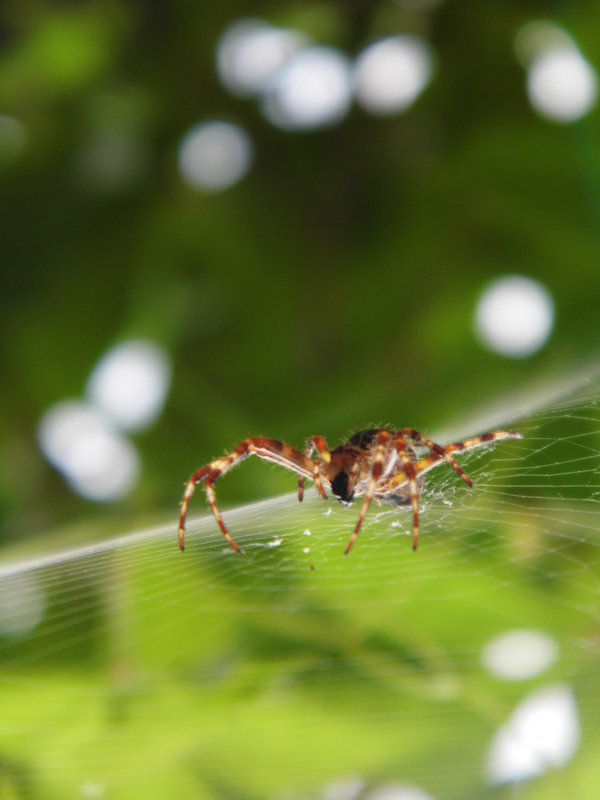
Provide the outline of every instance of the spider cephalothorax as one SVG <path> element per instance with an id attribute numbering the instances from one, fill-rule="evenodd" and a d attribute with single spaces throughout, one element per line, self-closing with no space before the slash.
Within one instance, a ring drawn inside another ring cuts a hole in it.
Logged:
<path id="1" fill-rule="evenodd" d="M 213 486 L 217 479 L 250 455 L 255 455 L 264 460 L 277 464 L 298 474 L 298 498 L 302 501 L 305 477 L 312 480 L 321 495 L 327 499 L 325 488 L 329 488 L 334 497 L 343 505 L 350 506 L 355 496 L 364 496 L 358 519 L 345 551 L 350 552 L 372 499 L 377 502 L 388 501 L 400 506 L 411 505 L 413 515 L 413 549 L 417 548 L 419 527 L 418 502 L 422 489 L 424 474 L 446 461 L 470 487 L 472 483 L 453 458 L 453 454 L 460 454 L 501 440 L 523 438 L 517 432 L 495 431 L 443 446 L 437 444 L 413 429 L 401 429 L 394 431 L 382 429 L 368 429 L 354 434 L 343 444 L 330 451 L 323 437 L 315 435 L 309 439 L 303 453 L 280 441 L 264 437 L 247 438 L 230 453 L 214 461 L 192 474 L 187 484 L 182 503 L 179 528 L 180 549 L 184 550 L 184 528 L 188 506 L 196 485 L 204 481 L 207 498 L 220 529 L 234 550 L 240 550 L 224 523 L 217 505 Z M 316 450 L 317 458 L 311 458 Z"/>

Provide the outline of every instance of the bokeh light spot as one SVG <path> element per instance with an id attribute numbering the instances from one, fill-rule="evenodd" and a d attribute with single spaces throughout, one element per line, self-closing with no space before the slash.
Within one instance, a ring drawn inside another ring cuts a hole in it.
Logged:
<path id="1" fill-rule="evenodd" d="M 354 71 L 354 86 L 357 102 L 366 110 L 375 114 L 392 114 L 406 109 L 418 98 L 430 80 L 433 69 L 433 60 L 428 45 L 418 37 L 405 35 L 386 38 L 369 46 L 358 56 Z"/>
<path id="2" fill-rule="evenodd" d="M 180 173 L 186 182 L 194 188 L 205 191 L 220 191 L 233 186 L 245 176 L 250 168 L 253 158 L 253 148 L 250 138 L 244 130 L 236 125 L 221 121 L 207 121 L 192 128 L 184 137 L 179 147 L 178 160 Z"/>
<path id="3" fill-rule="evenodd" d="M 554 320 L 554 308 L 552 298 L 546 288 L 534 280 L 521 276 L 506 276 L 492 283 L 483 293 L 477 305 L 475 319 L 476 332 L 481 342 L 491 350 L 509 357 L 527 357 L 538 351 L 547 341 L 552 331 Z"/>
<path id="4" fill-rule="evenodd" d="M 305 130 L 330 126 L 339 122 L 349 110 L 352 100 L 350 65 L 346 57 L 339 51 L 328 47 L 309 47 L 295 54 L 277 74 L 263 100 L 263 112 L 269 121 L 276 126 L 285 130 Z"/>
<path id="5" fill-rule="evenodd" d="M 222 83 L 233 94 L 244 97 L 256 96 L 264 92 L 273 78 L 291 56 L 307 43 L 306 37 L 294 31 L 274 28 L 262 20 L 254 19 L 244 19 L 235 23 L 224 32 L 217 46 L 217 70 Z"/>
<path id="6" fill-rule="evenodd" d="M 547 669 L 555 662 L 558 655 L 558 646 L 554 639 L 539 631 L 533 630 L 514 630 L 493 639 L 484 649 L 482 656 L 483 665 L 492 674 L 505 680 L 523 680 L 531 678 L 540 674 Z"/>
<path id="7" fill-rule="evenodd" d="M 528 23 L 520 28 L 515 37 L 515 47 L 516 55 L 527 71 L 527 91 L 532 106 L 540 115 L 557 122 L 569 123 L 579 119 L 591 110 L 597 100 L 597 73 L 582 55 L 573 39 L 564 29 L 547 20 L 536 20 Z"/>
<path id="8" fill-rule="evenodd" d="M 514 42 L 514 46 L 517 57 L 523 67 L 527 69 L 534 60 L 550 50 L 556 50 L 577 49 L 574 40 L 563 28 L 548 20 L 534 20 L 525 24 L 517 31 Z"/>
<path id="9" fill-rule="evenodd" d="M 70 454 L 70 470 L 67 476 L 69 484 L 78 494 L 95 501 L 113 501 L 125 496 L 134 488 L 139 476 L 139 460 L 136 449 L 129 440 L 107 429 L 91 433 L 73 443 Z"/>
<path id="10" fill-rule="evenodd" d="M 21 636 L 25 635 L 35 628 L 43 619 L 47 605 L 45 593 L 34 573 L 4 577 L 0 583 L 0 636 Z"/>
<path id="11" fill-rule="evenodd" d="M 527 697 L 517 708 L 508 722 L 499 729 L 492 743 L 488 756 L 486 771 L 489 782 L 493 784 L 511 783 L 541 776 L 550 769 L 562 767 L 572 758 L 578 747 L 580 739 L 580 727 L 578 710 L 570 687 L 558 685 L 543 689 Z"/>
<path id="12" fill-rule="evenodd" d="M 155 421 L 162 409 L 169 389 L 171 377 L 171 367 L 169 358 L 162 348 L 150 341 L 142 340 L 130 340 L 122 343 L 113 348 L 104 355 L 93 370 L 87 383 L 86 394 L 89 400 L 107 414 L 119 428 L 130 431 L 143 429 Z"/>
<path id="13" fill-rule="evenodd" d="M 96 409 L 82 402 L 74 401 L 64 401 L 51 408 L 43 417 L 38 426 L 38 441 L 43 454 L 64 476 L 70 486 L 75 492 L 88 499 L 103 502 L 118 500 L 129 493 L 138 481 L 140 469 L 138 454 L 132 443 L 113 429 L 106 416 Z"/>
<path id="14" fill-rule="evenodd" d="M 86 800 L 102 800 L 106 795 L 106 788 L 105 784 L 97 781 L 87 780 L 82 783 L 80 787 L 80 796 Z"/>
<path id="15" fill-rule="evenodd" d="M 358 800 L 365 785 L 364 780 L 357 776 L 349 776 L 339 779 L 327 785 L 323 791 L 323 800 Z"/>
<path id="16" fill-rule="evenodd" d="M 597 78 L 595 70 L 575 48 L 553 48 L 543 53 L 532 62 L 529 68 L 527 78 L 527 89 L 530 101 L 535 110 L 543 116 L 556 121 L 568 123 L 575 121 L 586 115 L 596 103 L 597 95 Z"/>

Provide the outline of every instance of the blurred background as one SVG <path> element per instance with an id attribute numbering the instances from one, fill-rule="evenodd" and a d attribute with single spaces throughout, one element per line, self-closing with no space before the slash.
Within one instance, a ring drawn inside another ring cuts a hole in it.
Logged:
<path id="1" fill-rule="evenodd" d="M 600 58 L 600 4 L 587 2 L 407 0 L 255 3 L 49 2 L 5 0 L 0 17 L 0 422 L 0 543 L 6 554 L 39 554 L 161 523 L 172 525 L 175 549 L 178 503 L 188 474 L 249 436 L 263 434 L 302 447 L 307 436 L 320 433 L 334 446 L 358 428 L 384 424 L 414 427 L 430 435 L 445 429 L 461 430 L 478 411 L 542 380 L 551 382 L 596 355 L 599 324 L 600 144 L 597 99 Z M 222 484 L 224 506 L 294 491 L 294 475 L 253 463 Z M 230 795 L 195 784 L 194 797 L 266 797 L 266 788 Z M 69 635 L 85 624 L 87 601 L 76 592 L 77 625 L 65 626 Z M 104 782 L 78 782 L 81 796 L 104 797 Z M 40 668 L 46 659 L 32 648 L 24 661 Z M 92 661 L 95 670 L 108 656 L 100 647 Z M 354 784 L 338 800 L 367 791 Z M 206 509 L 200 492 L 193 510 Z"/>
<path id="2" fill-rule="evenodd" d="M 2 372 L 2 538 L 14 541 L 82 519 L 118 517 L 118 527 L 175 510 L 188 473 L 250 435 L 270 435 L 300 447 L 309 435 L 322 432 L 334 446 L 350 432 L 375 422 L 432 431 L 540 375 L 569 368 L 594 347 L 599 323 L 597 91 L 597 4 L 556 4 L 513 2 L 477 4 L 410 0 L 394 2 L 240 4 L 6 3 L 3 10 L 0 91 Z M 291 486 L 290 477 L 265 468 L 237 481 L 232 498 L 249 499 Z"/>

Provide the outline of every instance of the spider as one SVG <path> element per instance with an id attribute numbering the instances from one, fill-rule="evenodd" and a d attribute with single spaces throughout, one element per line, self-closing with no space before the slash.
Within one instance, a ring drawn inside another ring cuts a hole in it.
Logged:
<path id="1" fill-rule="evenodd" d="M 354 434 L 343 444 L 330 451 L 322 436 L 313 436 L 308 439 L 304 453 L 281 441 L 264 437 L 246 438 L 231 452 L 193 473 L 187 483 L 181 506 L 179 529 L 179 546 L 184 551 L 184 529 L 188 506 L 196 485 L 203 482 L 208 501 L 222 533 L 235 551 L 242 552 L 224 524 L 216 502 L 214 483 L 233 467 L 251 455 L 279 465 L 298 474 L 298 499 L 302 502 L 305 478 L 312 480 L 322 497 L 327 499 L 325 488 L 329 488 L 333 496 L 344 506 L 351 506 L 354 497 L 364 496 L 358 519 L 345 551 L 346 555 L 351 551 L 372 500 L 390 502 L 398 506 L 412 507 L 413 529 L 412 547 L 415 551 L 418 545 L 419 525 L 418 501 L 421 493 L 425 473 L 444 462 L 450 465 L 470 488 L 473 483 L 451 456 L 487 446 L 503 439 L 522 439 L 522 434 L 505 431 L 490 432 L 444 446 L 437 444 L 417 431 L 409 428 L 393 431 L 382 429 L 368 429 Z M 316 452 L 318 457 L 313 460 L 312 455 Z"/>

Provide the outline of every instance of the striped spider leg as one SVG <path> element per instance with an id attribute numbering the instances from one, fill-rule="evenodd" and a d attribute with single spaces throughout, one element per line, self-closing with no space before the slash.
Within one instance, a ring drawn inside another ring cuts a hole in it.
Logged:
<path id="1" fill-rule="evenodd" d="M 400 506 L 411 505 L 413 520 L 413 533 L 412 546 L 415 551 L 418 546 L 419 524 L 418 501 L 423 487 L 423 475 L 435 467 L 445 462 L 451 466 L 470 488 L 473 484 L 451 455 L 458 454 L 484 447 L 505 439 L 522 439 L 522 434 L 506 431 L 490 432 L 444 446 L 439 445 L 415 430 L 406 428 L 393 431 L 390 446 L 391 453 L 382 478 L 373 496 L 378 502 L 390 501 Z M 371 499 L 367 492 L 356 526 L 346 550 L 346 555 L 350 550 L 357 536 Z M 359 434 L 364 442 L 366 437 L 379 433 L 378 431 L 366 431 Z M 417 460 L 418 448 L 425 448 L 430 453 Z"/>
<path id="2" fill-rule="evenodd" d="M 203 482 L 208 501 L 221 531 L 233 549 L 239 553 L 240 549 L 225 525 L 217 505 L 213 486 L 216 481 L 234 467 L 250 456 L 255 455 L 262 459 L 279 465 L 298 474 L 302 478 L 315 479 L 315 462 L 307 455 L 301 453 L 285 443 L 267 437 L 253 437 L 244 440 L 230 453 L 216 459 L 206 466 L 193 473 L 187 483 L 182 502 L 179 526 L 179 548 L 184 551 L 184 529 L 188 506 L 196 486 Z M 317 477 L 316 482 L 322 493 L 326 497 Z"/>
<path id="3" fill-rule="evenodd" d="M 208 501 L 221 531 L 233 549 L 242 552 L 225 525 L 216 502 L 214 483 L 231 469 L 251 455 L 281 466 L 298 474 L 298 500 L 303 500 L 305 478 L 312 480 L 321 495 L 327 499 L 326 487 L 342 505 L 350 506 L 355 497 L 364 496 L 358 519 L 345 551 L 347 555 L 352 548 L 372 500 L 391 502 L 399 506 L 411 505 L 413 521 L 413 550 L 418 549 L 419 513 L 418 505 L 425 473 L 445 462 L 471 487 L 471 481 L 452 456 L 484 447 L 505 439 L 521 439 L 521 434 L 505 431 L 491 432 L 443 446 L 434 442 L 415 430 L 406 428 L 393 431 L 382 429 L 370 429 L 356 433 L 346 442 L 330 451 L 323 436 L 310 437 L 303 453 L 280 441 L 264 437 L 247 438 L 231 452 L 193 473 L 187 484 L 182 502 L 179 526 L 179 545 L 184 550 L 184 527 L 189 503 L 196 486 L 203 482 Z M 316 451 L 317 459 L 311 458 Z"/>

